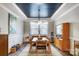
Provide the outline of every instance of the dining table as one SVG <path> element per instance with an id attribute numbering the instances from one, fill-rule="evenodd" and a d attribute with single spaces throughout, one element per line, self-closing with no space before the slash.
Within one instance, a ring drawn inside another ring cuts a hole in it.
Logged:
<path id="1" fill-rule="evenodd" d="M 29 52 L 30 52 L 33 46 L 33 44 L 36 44 L 37 39 L 38 40 L 45 41 L 46 39 L 47 43 L 47 49 L 48 53 L 51 53 L 50 41 L 51 40 L 46 37 L 34 37 L 31 39 L 30 48 Z M 35 45 L 35 46 L 36 46 L 37 45 Z"/>

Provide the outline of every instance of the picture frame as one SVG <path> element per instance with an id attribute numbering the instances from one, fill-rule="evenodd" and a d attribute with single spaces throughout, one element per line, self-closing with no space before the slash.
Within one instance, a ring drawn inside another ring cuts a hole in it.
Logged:
<path id="1" fill-rule="evenodd" d="M 13 15 L 9 13 L 8 16 L 9 22 L 8 26 L 9 24 L 9 29 L 8 27 L 9 31 L 8 30 L 9 34 L 15 34 L 16 33 L 17 23 L 17 17 L 16 17 Z"/>

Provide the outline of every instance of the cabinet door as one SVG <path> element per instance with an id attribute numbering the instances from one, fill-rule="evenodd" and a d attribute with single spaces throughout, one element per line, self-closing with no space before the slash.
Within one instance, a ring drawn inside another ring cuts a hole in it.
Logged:
<path id="1" fill-rule="evenodd" d="M 7 56 L 8 54 L 8 35 L 0 35 L 0 56 Z"/>
<path id="2" fill-rule="evenodd" d="M 63 26 L 63 31 L 62 38 L 63 36 L 62 48 L 63 51 L 69 51 L 70 49 L 70 40 L 69 38 L 70 36 L 69 37 L 70 33 L 69 29 L 70 31 L 69 27 L 70 29 L 69 23 L 64 23 Z"/>

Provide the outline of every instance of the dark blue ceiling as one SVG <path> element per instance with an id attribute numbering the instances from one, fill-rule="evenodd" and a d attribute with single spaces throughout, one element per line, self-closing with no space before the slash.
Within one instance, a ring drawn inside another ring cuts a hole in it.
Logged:
<path id="1" fill-rule="evenodd" d="M 37 3 L 17 3 L 18 7 L 23 11 L 28 18 L 47 18 L 51 17 L 60 6 L 62 3 L 41 3 L 43 4 Z"/>

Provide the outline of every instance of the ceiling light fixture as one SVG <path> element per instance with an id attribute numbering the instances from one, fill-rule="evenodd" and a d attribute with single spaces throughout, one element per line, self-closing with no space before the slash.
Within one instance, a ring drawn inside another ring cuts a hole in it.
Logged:
<path id="1" fill-rule="evenodd" d="M 38 25 L 41 24 L 40 17 L 40 4 L 38 7 Z"/>

